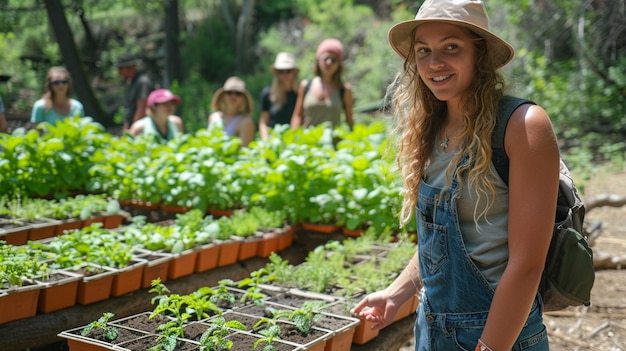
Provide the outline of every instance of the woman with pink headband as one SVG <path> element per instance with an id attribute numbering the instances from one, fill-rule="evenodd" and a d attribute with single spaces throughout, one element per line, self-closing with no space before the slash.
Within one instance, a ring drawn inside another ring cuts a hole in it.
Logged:
<path id="1" fill-rule="evenodd" d="M 341 42 L 334 38 L 327 38 L 320 43 L 316 51 L 316 62 L 314 68 L 315 77 L 311 80 L 303 80 L 300 84 L 294 113 L 291 119 L 291 128 L 306 127 L 327 123 L 334 127 L 340 124 L 340 118 L 343 110 L 345 114 L 347 124 L 351 129 L 353 125 L 352 111 L 353 101 L 351 84 L 342 82 L 344 48 Z"/>

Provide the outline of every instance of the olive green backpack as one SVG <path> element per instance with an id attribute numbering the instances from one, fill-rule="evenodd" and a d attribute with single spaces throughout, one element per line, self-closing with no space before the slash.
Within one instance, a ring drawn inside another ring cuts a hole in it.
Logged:
<path id="1" fill-rule="evenodd" d="M 554 229 L 539 290 L 544 302 L 544 311 L 552 311 L 564 309 L 569 306 L 590 305 L 590 296 L 595 278 L 595 270 L 593 262 L 593 253 L 589 246 L 583 224 L 585 213 L 585 208 L 568 169 L 561 159 L 560 166 L 560 180 Z M 531 101 L 505 95 L 500 101 L 496 125 L 492 138 L 492 162 L 501 178 L 508 186 L 508 179 L 509 161 L 504 148 L 504 136 L 507 124 L 513 112 L 523 104 L 535 104 Z"/>

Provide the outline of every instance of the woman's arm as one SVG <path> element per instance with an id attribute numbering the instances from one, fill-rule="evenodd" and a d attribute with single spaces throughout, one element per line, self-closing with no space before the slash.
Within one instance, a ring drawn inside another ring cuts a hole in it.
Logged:
<path id="1" fill-rule="evenodd" d="M 513 113 L 505 135 L 505 148 L 510 160 L 509 175 L 509 220 L 508 224 L 509 256 L 508 264 L 496 289 L 485 328 L 480 339 L 495 351 L 510 350 L 524 325 L 537 292 L 552 234 L 557 199 L 559 176 L 559 150 L 549 117 L 541 107 L 533 105 L 523 105 Z"/>
<path id="2" fill-rule="evenodd" d="M 268 127 L 270 116 L 269 111 L 262 111 L 260 112 L 259 121 L 259 132 L 262 139 L 263 140 L 267 140 L 269 136 L 269 127 Z"/>
<path id="3" fill-rule="evenodd" d="M 296 129 L 302 125 L 303 115 L 303 103 L 306 85 L 308 84 L 307 80 L 303 80 L 300 84 L 297 97 L 296 103 L 293 114 L 291 118 L 291 129 Z"/>
<path id="4" fill-rule="evenodd" d="M 344 108 L 346 119 L 346 121 L 352 131 L 354 123 L 353 120 L 353 98 L 351 85 L 349 83 L 345 83 L 344 86 L 344 93 L 343 100 Z"/>
<path id="5" fill-rule="evenodd" d="M 247 146 L 254 138 L 255 131 L 255 127 L 254 122 L 251 117 L 244 117 L 238 124 L 238 130 L 239 128 L 238 135 L 242 141 L 241 146 Z"/>

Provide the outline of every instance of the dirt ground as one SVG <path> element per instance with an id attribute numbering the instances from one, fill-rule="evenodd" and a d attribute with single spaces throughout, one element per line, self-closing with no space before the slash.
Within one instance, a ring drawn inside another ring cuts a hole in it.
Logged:
<path id="1" fill-rule="evenodd" d="M 607 269 L 605 270 L 596 270 L 596 278 L 591 296 L 591 306 L 572 308 L 557 312 L 549 312 L 544 315 L 544 322 L 548 330 L 551 351 L 626 351 L 626 270 L 620 269 Z M 586 216 L 586 223 L 592 224 L 600 220 L 602 224 L 600 234 L 592 245 L 595 258 L 608 256 L 614 257 L 622 262 L 626 262 L 626 205 L 619 208 L 611 207 L 599 207 L 589 210 Z M 611 194 L 626 196 L 626 169 L 616 173 L 604 172 L 585 182 L 581 193 L 584 201 L 600 194 Z M 413 343 L 409 341 L 400 351 L 414 351 Z"/>

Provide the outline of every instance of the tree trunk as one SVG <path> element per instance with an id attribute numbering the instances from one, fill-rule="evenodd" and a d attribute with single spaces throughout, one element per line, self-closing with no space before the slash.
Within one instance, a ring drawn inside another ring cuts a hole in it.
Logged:
<path id="1" fill-rule="evenodd" d="M 166 2 L 165 9 L 165 61 L 166 65 L 165 74 L 165 85 L 168 89 L 173 81 L 177 81 L 180 85 L 181 81 L 179 53 L 179 19 L 178 0 L 170 0 Z"/>
<path id="2" fill-rule="evenodd" d="M 68 70 L 71 74 L 74 87 L 78 100 L 83 104 L 86 115 L 92 117 L 96 121 L 104 125 L 111 121 L 105 121 L 105 114 L 91 87 L 76 46 L 73 34 L 65 16 L 64 8 L 60 0 L 46 0 L 45 3 L 49 21 L 60 48 L 64 63 Z"/>
<path id="3" fill-rule="evenodd" d="M 247 64 L 250 62 L 250 51 L 251 24 L 255 0 L 244 0 L 239 18 L 237 23 L 236 34 L 236 49 L 235 53 L 236 61 L 236 71 L 241 72 L 245 71 L 245 68 L 251 66 Z"/>

